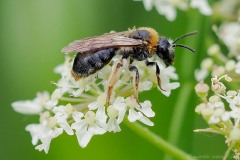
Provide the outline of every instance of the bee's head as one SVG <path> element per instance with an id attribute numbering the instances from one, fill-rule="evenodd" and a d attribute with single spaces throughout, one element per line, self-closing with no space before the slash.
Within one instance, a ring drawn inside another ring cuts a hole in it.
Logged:
<path id="1" fill-rule="evenodd" d="M 174 61 L 174 50 L 171 44 L 167 39 L 167 38 L 164 37 L 159 39 L 159 43 L 157 47 L 156 53 L 158 56 L 159 57 L 162 59 L 166 66 L 172 65 Z"/>
<path id="2" fill-rule="evenodd" d="M 163 37 L 159 38 L 159 42 L 157 46 L 156 55 L 157 53 L 158 57 L 162 59 L 166 66 L 172 65 L 174 61 L 175 56 L 174 53 L 174 47 L 180 47 L 185 48 L 193 52 L 196 52 L 193 49 L 185 45 L 179 44 L 175 44 L 177 41 L 183 38 L 197 33 L 198 32 L 190 32 L 192 33 L 185 34 L 177 38 L 173 41 L 169 41 L 167 38 Z"/>

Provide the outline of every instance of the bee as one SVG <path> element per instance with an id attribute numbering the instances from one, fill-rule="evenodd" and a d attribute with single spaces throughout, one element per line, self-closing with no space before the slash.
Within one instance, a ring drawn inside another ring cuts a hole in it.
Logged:
<path id="1" fill-rule="evenodd" d="M 138 68 L 131 63 L 134 61 L 145 61 L 147 66 L 156 66 L 156 76 L 159 88 L 162 90 L 164 90 L 161 86 L 160 72 L 160 68 L 156 62 L 151 62 L 147 60 L 155 54 L 163 61 L 166 66 L 172 65 L 174 61 L 174 47 L 180 47 L 185 48 L 193 52 L 195 52 L 193 49 L 185 45 L 175 43 L 182 38 L 198 33 L 196 32 L 192 32 L 181 36 L 172 41 L 169 40 L 165 37 L 159 36 L 157 32 L 153 28 L 145 27 L 140 27 L 121 32 L 112 32 L 97 36 L 74 41 L 67 46 L 62 49 L 62 52 L 69 53 L 75 53 L 77 54 L 73 62 L 72 71 L 72 75 L 76 81 L 82 78 L 87 77 L 92 74 L 93 74 L 101 69 L 109 63 L 115 55 L 119 54 L 123 56 L 122 57 L 117 64 L 115 68 L 112 72 L 109 81 L 107 91 L 107 96 L 106 103 L 109 104 L 110 99 L 113 88 L 118 78 L 118 73 L 120 69 L 123 65 L 123 60 L 129 58 L 129 70 L 135 72 L 134 97 L 139 105 L 138 99 L 138 95 L 139 73 Z"/>

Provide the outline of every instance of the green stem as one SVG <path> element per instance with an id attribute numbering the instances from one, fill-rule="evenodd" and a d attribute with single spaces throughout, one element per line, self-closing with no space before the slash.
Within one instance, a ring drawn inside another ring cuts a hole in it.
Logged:
<path id="1" fill-rule="evenodd" d="M 197 58 L 199 59 L 202 48 L 204 44 L 204 39 L 206 27 L 205 28 L 206 22 L 205 17 L 195 13 L 194 15 L 194 12 L 188 20 L 195 19 L 195 21 L 189 24 L 188 29 L 189 30 L 193 30 L 193 28 L 198 28 L 199 33 L 196 38 L 195 36 L 195 42 L 193 39 L 192 41 L 186 40 L 186 44 L 190 45 L 191 46 L 195 46 L 196 50 L 199 54 L 193 55 L 196 57 L 191 57 L 186 53 L 182 55 L 182 63 L 188 62 L 185 64 L 187 65 L 182 65 L 180 69 L 182 79 L 184 78 L 185 80 L 180 88 L 179 96 L 178 97 L 175 104 L 170 125 L 168 141 L 175 145 L 178 143 L 180 138 L 182 129 L 184 122 L 187 109 L 189 103 L 192 99 L 190 98 L 193 93 L 193 84 L 194 82 L 193 75 L 196 64 Z M 171 160 L 172 158 L 168 155 L 164 156 L 164 160 Z M 194 38 L 193 36 L 192 39 Z"/>
<path id="2" fill-rule="evenodd" d="M 235 146 L 236 142 L 231 142 L 224 156 L 223 160 L 227 160 L 228 157 L 230 152 L 234 146 Z"/>
<path id="3" fill-rule="evenodd" d="M 62 101 L 64 101 L 76 103 L 89 101 L 89 100 L 77 98 L 61 97 L 59 100 Z"/>
<path id="4" fill-rule="evenodd" d="M 225 136 L 229 136 L 229 135 L 226 131 L 221 129 L 215 125 L 209 125 L 212 129 L 216 131 Z"/>
<path id="5" fill-rule="evenodd" d="M 176 147 L 166 141 L 145 127 L 144 127 L 138 123 L 137 122 L 133 123 L 128 121 L 126 117 L 124 120 L 124 124 L 130 128 L 133 131 L 154 145 L 158 148 L 165 151 L 167 153 L 173 156 L 177 159 L 182 160 L 195 160 L 195 158 L 188 154 Z"/>
<path id="6" fill-rule="evenodd" d="M 181 134 L 180 135 L 181 130 L 184 120 L 185 112 L 186 114 L 187 105 L 190 95 L 191 97 L 193 85 L 192 84 L 188 82 L 189 83 L 184 83 L 181 87 L 179 96 L 176 101 L 172 117 L 173 117 L 171 122 L 169 130 L 169 134 L 168 141 L 172 143 L 173 144 L 177 144 L 177 143 L 179 139 Z M 166 154 L 165 159 L 171 159 L 169 155 L 167 155 Z"/>

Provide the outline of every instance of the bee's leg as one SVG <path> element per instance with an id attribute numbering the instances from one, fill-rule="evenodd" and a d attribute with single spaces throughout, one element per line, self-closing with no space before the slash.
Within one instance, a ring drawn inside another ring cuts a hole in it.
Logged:
<path id="1" fill-rule="evenodd" d="M 123 55 L 122 59 L 120 60 L 112 71 L 108 82 L 106 102 L 107 106 L 109 106 L 109 104 L 110 100 L 114 85 L 115 85 L 118 80 L 118 78 L 119 74 L 118 74 L 120 69 L 123 65 L 123 59 L 127 59 L 127 56 Z"/>
<path id="2" fill-rule="evenodd" d="M 136 72 L 135 76 L 134 91 L 134 98 L 139 105 L 141 109 L 142 107 L 139 102 L 138 97 L 138 91 L 139 83 L 139 79 L 140 75 L 139 77 L 139 72 L 137 68 L 137 67 L 132 65 L 133 59 L 130 59 L 130 63 L 129 70 L 132 71 Z"/>
<path id="3" fill-rule="evenodd" d="M 155 65 L 156 67 L 156 72 L 157 82 L 159 87 L 162 91 L 166 91 L 162 88 L 161 84 L 160 73 L 160 69 L 157 63 L 156 62 L 152 62 L 146 61 L 146 65 L 148 66 L 152 66 Z"/>

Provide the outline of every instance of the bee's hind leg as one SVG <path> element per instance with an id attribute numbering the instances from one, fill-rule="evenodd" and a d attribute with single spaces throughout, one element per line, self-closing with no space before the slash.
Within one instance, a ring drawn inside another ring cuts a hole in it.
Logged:
<path id="1" fill-rule="evenodd" d="M 139 81 L 140 75 L 139 77 L 139 72 L 137 67 L 132 65 L 133 59 L 130 59 L 130 64 L 129 69 L 130 71 L 134 71 L 136 74 L 135 75 L 134 82 L 135 80 L 134 85 L 134 98 L 140 107 L 141 109 L 142 107 L 139 102 L 138 97 L 138 93 Z"/>
<path id="2" fill-rule="evenodd" d="M 122 59 L 120 60 L 112 71 L 108 82 L 106 102 L 107 106 L 109 106 L 109 104 L 110 100 L 114 85 L 115 85 L 118 80 L 119 76 L 119 71 L 120 69 L 123 65 L 123 60 L 128 58 L 126 57 L 128 56 L 123 55 Z"/>

